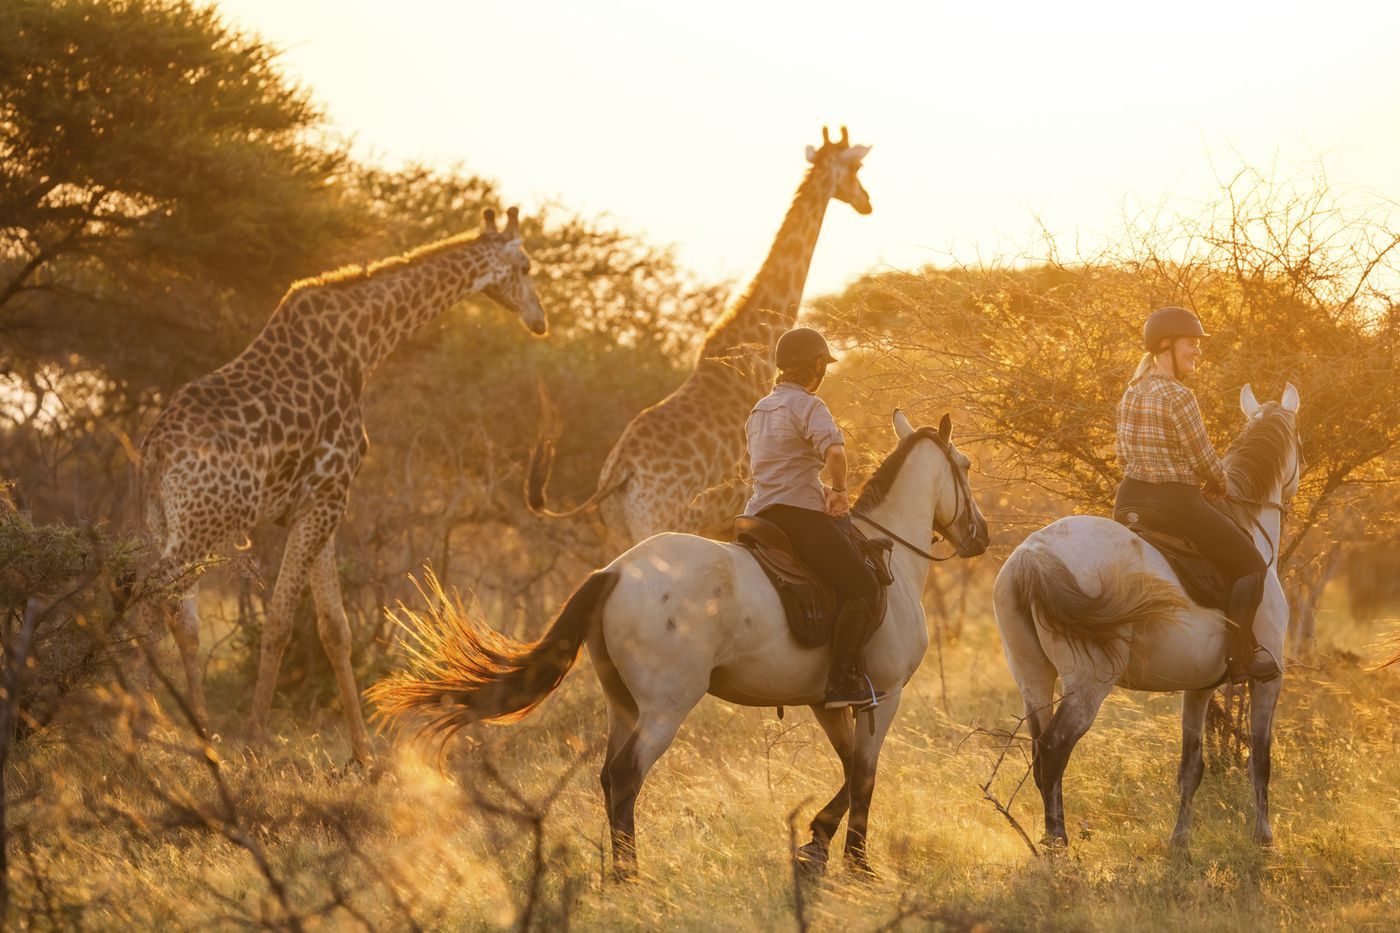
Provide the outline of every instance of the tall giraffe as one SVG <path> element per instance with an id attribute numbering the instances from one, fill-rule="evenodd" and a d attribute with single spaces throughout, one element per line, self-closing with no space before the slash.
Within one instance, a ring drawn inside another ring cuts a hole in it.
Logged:
<path id="1" fill-rule="evenodd" d="M 261 643 L 250 725 L 253 740 L 262 738 L 296 605 L 309 576 L 317 610 L 319 636 L 333 666 L 356 759 L 367 762 L 372 756 L 350 658 L 350 633 L 337 574 L 335 533 L 346 506 L 348 489 L 368 447 L 359 405 L 365 379 L 401 340 L 467 297 L 481 292 L 517 315 L 532 334 L 546 334 L 546 317 L 529 276 L 530 260 L 522 248 L 516 208 L 510 208 L 505 229 L 498 232 L 494 212 L 486 210 L 480 235 L 454 237 L 366 267 L 352 267 L 293 284 L 260 334 L 233 361 L 177 390 L 143 442 L 141 474 L 145 523 L 160 551 L 147 579 L 163 584 L 178 578 L 193 563 L 220 552 L 266 521 L 287 525 L 289 533 Z M 199 635 L 195 580 L 166 611 L 186 672 L 191 704 L 202 722 L 208 722 L 198 651 Z"/>
<path id="2" fill-rule="evenodd" d="M 746 457 L 745 421 L 753 405 L 769 391 L 774 374 L 773 351 L 778 337 L 795 323 L 811 261 L 829 199 L 844 201 L 862 215 L 871 213 L 870 200 L 857 175 L 869 146 L 851 146 L 844 126 L 839 141 L 833 143 L 824 127 L 822 148 L 807 147 L 806 156 L 810 166 L 762 266 L 747 291 L 709 331 L 692 374 L 675 391 L 631 420 L 605 461 L 593 496 L 573 509 L 556 513 L 545 508 L 545 489 L 554 453 L 547 434 L 532 453 L 526 484 L 526 501 L 534 514 L 554 518 L 568 517 L 597 506 L 611 552 L 618 552 L 661 530 L 721 534 L 741 511 L 750 492 L 742 479 Z"/>

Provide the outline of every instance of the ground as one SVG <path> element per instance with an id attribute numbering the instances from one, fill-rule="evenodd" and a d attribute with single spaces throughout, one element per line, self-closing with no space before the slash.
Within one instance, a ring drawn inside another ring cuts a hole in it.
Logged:
<path id="1" fill-rule="evenodd" d="M 621 886 L 606 880 L 606 827 L 597 779 L 604 722 L 600 692 L 585 661 L 535 716 L 513 727 L 489 727 L 449 743 L 441 772 L 434 749 L 381 736 L 381 766 L 369 772 L 343 766 L 349 755 L 335 708 L 278 709 L 274 746 L 251 758 L 235 736 L 238 716 L 216 714 L 223 792 L 180 728 L 162 727 L 134 746 L 67 722 L 23 743 L 9 775 L 11 918 L 16 927 L 183 928 L 320 921 L 331 928 L 495 929 L 515 926 L 766 930 L 799 924 L 789 853 L 789 814 L 797 810 L 800 845 L 808 819 L 839 783 L 836 761 L 806 710 L 746 709 L 708 700 L 696 711 L 643 790 L 638 809 L 642 880 Z M 803 890 L 800 911 L 813 930 L 909 928 L 1212 930 L 1393 927 L 1400 916 L 1400 769 L 1395 762 L 1400 671 L 1370 672 L 1358 657 L 1369 635 L 1328 616 L 1331 638 L 1318 665 L 1290 670 L 1280 712 L 1272 789 L 1276 846 L 1262 851 L 1249 841 L 1252 799 L 1245 771 L 1215 757 L 1196 799 L 1195 839 L 1188 854 L 1171 852 L 1166 843 L 1175 816 L 1179 697 L 1115 693 L 1072 759 L 1064 782 L 1071 850 L 1038 858 L 981 792 L 999 754 L 996 738 L 973 730 L 1013 729 L 1019 705 L 990 617 L 969 619 L 960 642 L 945 649 L 946 703 L 932 650 L 907 696 L 884 753 L 870 822 L 874 881 L 854 877 L 835 859 L 828 879 Z M 1040 837 L 1040 800 L 1028 780 L 1010 810 L 1034 840 Z M 1015 749 L 991 788 L 1004 802 L 1026 770 Z M 232 702 L 241 686 L 219 676 L 216 658 L 213 694 Z M 537 820 L 533 807 L 558 784 L 560 793 Z M 544 848 L 535 862 L 536 827 Z"/>

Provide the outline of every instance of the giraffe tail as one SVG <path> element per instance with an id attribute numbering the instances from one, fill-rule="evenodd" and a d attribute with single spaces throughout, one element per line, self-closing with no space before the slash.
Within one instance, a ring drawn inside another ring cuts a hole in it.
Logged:
<path id="1" fill-rule="evenodd" d="M 606 483 L 600 477 L 600 484 L 593 494 L 582 503 L 564 511 L 552 511 L 547 506 L 547 486 L 553 463 L 555 450 L 553 442 L 546 436 L 542 436 L 531 451 L 525 475 L 524 497 L 528 510 L 535 516 L 554 519 L 568 518 L 589 510 L 623 486 L 631 476 L 625 473 L 620 479 Z"/>
<path id="2" fill-rule="evenodd" d="M 367 690 L 365 696 L 377 706 L 376 719 L 388 720 L 419 712 L 428 716 L 419 733 L 446 737 L 475 722 L 510 723 L 525 717 L 557 688 L 572 667 L 589 632 L 597 623 L 607 598 L 621 577 L 616 571 L 592 572 L 567 600 L 547 631 L 535 643 L 519 643 L 474 619 L 458 600 L 448 598 L 434 576 L 427 579 L 430 610 L 421 614 L 403 610 L 401 623 L 411 620 L 411 667 L 382 679 Z"/>

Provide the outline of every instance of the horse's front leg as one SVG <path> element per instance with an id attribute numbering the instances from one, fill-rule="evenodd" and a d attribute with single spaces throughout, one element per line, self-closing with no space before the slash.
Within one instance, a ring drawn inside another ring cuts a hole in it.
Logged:
<path id="1" fill-rule="evenodd" d="M 850 807 L 845 845 L 845 855 L 852 868 L 866 875 L 874 875 L 867 856 L 867 827 L 880 751 L 899 704 L 902 690 L 893 690 L 885 697 L 874 711 L 874 727 L 872 735 L 869 718 L 873 714 L 866 712 L 857 714 L 855 725 L 855 746 L 849 777 Z"/>
<path id="2" fill-rule="evenodd" d="M 1214 689 L 1206 689 L 1183 693 L 1182 722 L 1182 750 L 1178 778 L 1181 797 L 1176 825 L 1170 837 L 1170 844 L 1175 847 L 1184 847 L 1189 844 L 1191 825 L 1191 809 L 1193 796 L 1200 784 L 1204 768 L 1202 738 L 1206 716 Z"/>
<path id="3" fill-rule="evenodd" d="M 838 791 L 813 819 L 810 825 L 812 836 L 810 841 L 798 849 L 796 856 L 803 869 L 817 876 L 825 871 L 828 859 L 830 842 L 850 805 L 850 779 L 855 740 L 850 713 L 845 709 L 827 710 L 819 703 L 809 707 L 831 742 L 842 766 L 843 782 Z"/>
<path id="4" fill-rule="evenodd" d="M 1272 723 L 1282 684 L 1282 676 L 1277 676 L 1270 680 L 1262 682 L 1250 681 L 1250 718 L 1251 734 L 1250 773 L 1256 801 L 1254 840 L 1261 845 L 1272 845 L 1273 835 L 1269 820 L 1268 789 L 1271 765 Z"/>

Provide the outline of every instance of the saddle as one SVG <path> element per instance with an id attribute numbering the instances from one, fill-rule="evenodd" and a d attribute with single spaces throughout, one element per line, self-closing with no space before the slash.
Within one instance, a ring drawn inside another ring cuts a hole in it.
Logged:
<path id="1" fill-rule="evenodd" d="M 1169 520 L 1162 514 L 1149 509 L 1133 507 L 1116 510 L 1114 519 L 1132 531 L 1163 555 L 1176 573 L 1186 593 L 1199 605 L 1225 612 L 1229 607 L 1232 584 L 1212 561 L 1208 558 L 1192 543 L 1176 534 Z"/>
<path id="2" fill-rule="evenodd" d="M 831 645 L 838 609 L 835 590 L 797 556 L 786 533 L 776 524 L 754 516 L 739 516 L 734 521 L 736 541 L 750 552 L 773 584 L 779 594 L 792 635 L 803 647 L 822 647 Z M 872 632 L 882 624 L 888 601 L 888 587 L 894 580 L 888 564 L 894 543 L 887 537 L 867 538 L 851 521 L 837 523 L 861 555 L 879 583 Z"/>

